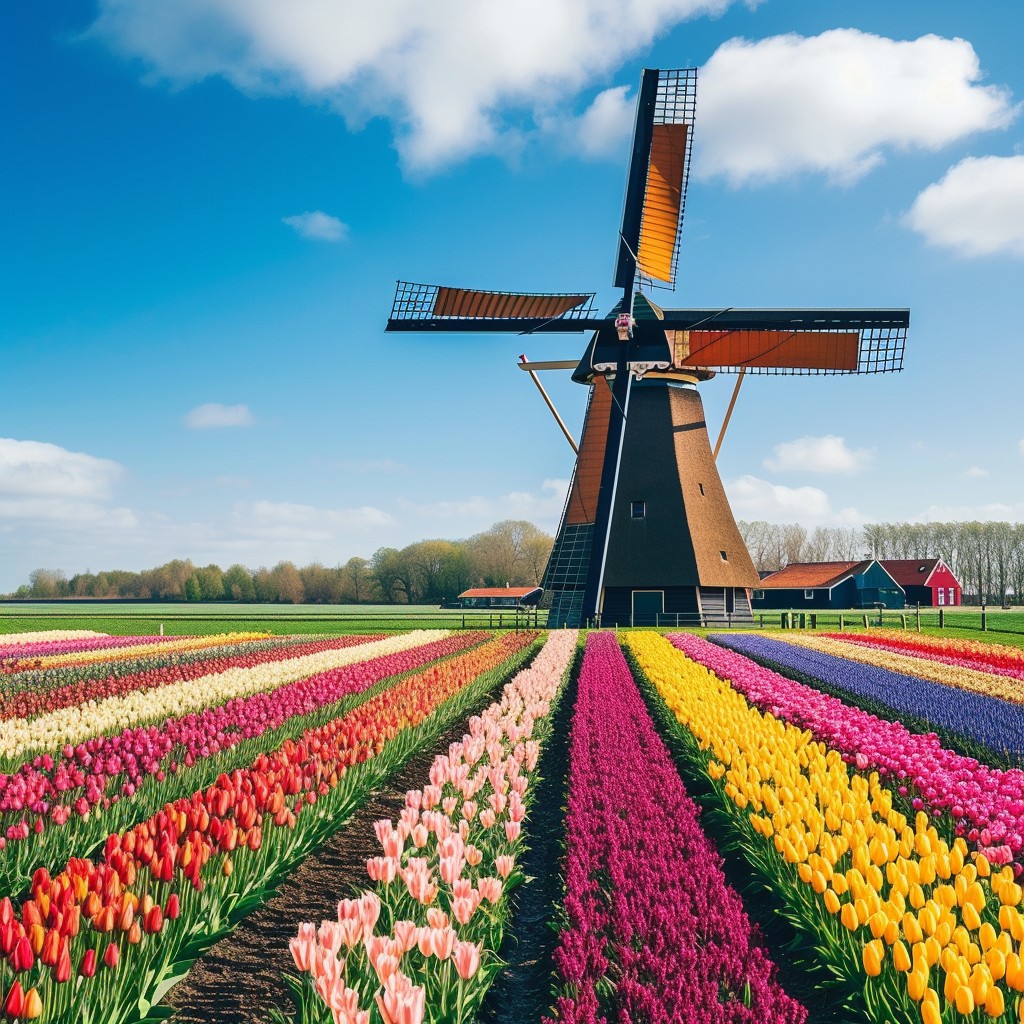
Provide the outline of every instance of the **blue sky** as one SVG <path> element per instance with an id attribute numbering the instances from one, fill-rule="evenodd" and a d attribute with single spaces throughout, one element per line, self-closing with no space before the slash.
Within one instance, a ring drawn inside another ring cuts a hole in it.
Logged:
<path id="1" fill-rule="evenodd" d="M 1024 12 L 1011 5 L 764 0 L 756 5 L 716 0 L 548 0 L 512 5 L 474 0 L 266 3 L 41 0 L 3 7 L 0 43 L 7 87 L 0 94 L 0 367 L 0 592 L 17 587 L 33 568 L 143 568 L 177 557 L 250 565 L 339 561 L 424 537 L 465 537 L 503 518 L 528 518 L 554 531 L 573 458 L 516 358 L 575 358 L 584 339 L 384 335 L 395 278 L 517 290 L 596 289 L 607 307 L 636 86 L 643 66 L 699 66 L 696 149 L 673 306 L 911 306 L 913 319 L 904 373 L 877 378 L 748 380 L 718 464 L 739 518 L 840 525 L 903 519 L 1024 518 L 1024 429 L 1017 301 L 1024 254 L 1024 75 L 1016 43 L 1024 32 Z M 550 393 L 578 433 L 586 391 L 549 374 Z M 719 376 L 701 390 L 713 430 L 722 419 L 733 380 Z"/>

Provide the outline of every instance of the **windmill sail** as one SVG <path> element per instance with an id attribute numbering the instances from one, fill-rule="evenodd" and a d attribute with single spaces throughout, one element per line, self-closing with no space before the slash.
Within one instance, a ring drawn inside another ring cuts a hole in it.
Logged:
<path id="1" fill-rule="evenodd" d="M 644 69 L 641 83 L 631 159 L 623 211 L 614 285 L 632 290 L 638 274 L 642 280 L 659 281 L 671 286 L 675 284 L 679 237 L 682 225 L 691 149 L 691 142 L 696 96 L 696 69 L 660 70 Z"/>
<path id="2" fill-rule="evenodd" d="M 568 331 L 578 332 L 601 322 L 594 318 L 594 293 L 529 293 L 492 291 L 423 284 L 399 281 L 387 327 L 388 331 L 492 331 L 539 330 L 547 332 Z"/>

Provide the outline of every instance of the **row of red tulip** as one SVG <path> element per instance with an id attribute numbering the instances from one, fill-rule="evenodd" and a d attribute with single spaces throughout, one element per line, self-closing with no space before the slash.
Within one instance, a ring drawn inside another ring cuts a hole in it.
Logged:
<path id="1" fill-rule="evenodd" d="M 103 1021 L 108 1024 L 127 1019 L 156 996 L 204 934 L 223 927 L 227 911 L 244 903 L 244 895 L 262 891 L 280 868 L 321 838 L 337 818 L 338 797 L 353 786 L 340 786 L 354 766 L 379 756 L 395 738 L 424 722 L 438 707 L 478 679 L 530 645 L 534 636 L 522 633 L 493 640 L 461 656 L 409 676 L 342 717 L 306 732 L 298 742 L 288 741 L 271 754 L 260 754 L 249 768 L 221 775 L 213 785 L 164 806 L 157 814 L 126 832 L 110 835 L 98 860 L 74 858 L 55 876 L 41 869 L 34 875 L 30 896 L 16 909 L 9 900 L 0 900 L 0 972 L 8 1017 L 29 1018 L 36 1009 L 47 1022 Z M 80 984 L 66 984 L 75 974 L 84 978 Z"/>

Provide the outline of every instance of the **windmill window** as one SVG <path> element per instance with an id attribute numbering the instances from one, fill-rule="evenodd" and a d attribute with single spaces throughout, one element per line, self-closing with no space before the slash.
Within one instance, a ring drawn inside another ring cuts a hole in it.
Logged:
<path id="1" fill-rule="evenodd" d="M 704 496 L 705 492 L 703 483 L 699 483 L 698 485 L 700 492 L 701 495 Z"/>
<path id="2" fill-rule="evenodd" d="M 725 550 L 721 550 L 720 553 L 721 558 L 723 561 L 727 561 L 727 553 Z"/>
<path id="3" fill-rule="evenodd" d="M 646 515 L 646 505 L 645 501 L 631 501 L 631 519 L 644 519 Z"/>
<path id="4" fill-rule="evenodd" d="M 804 598 L 807 600 L 813 600 L 814 594 L 813 589 L 804 589 Z"/>

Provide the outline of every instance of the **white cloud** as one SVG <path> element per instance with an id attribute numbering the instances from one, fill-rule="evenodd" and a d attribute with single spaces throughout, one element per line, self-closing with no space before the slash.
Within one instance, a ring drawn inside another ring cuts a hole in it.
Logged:
<path id="1" fill-rule="evenodd" d="M 624 157 L 628 149 L 634 117 L 634 107 L 635 99 L 626 85 L 607 89 L 598 94 L 586 111 L 581 115 L 576 124 L 576 137 L 580 152 L 591 158 Z"/>
<path id="2" fill-rule="evenodd" d="M 495 498 L 476 496 L 458 500 L 451 500 L 422 504 L 405 501 L 401 504 L 419 517 L 462 523 L 459 529 L 470 532 L 504 519 L 526 519 L 543 528 L 555 529 L 566 499 L 569 483 L 567 479 L 544 479 L 540 493 L 514 492 Z"/>
<path id="3" fill-rule="evenodd" d="M 316 210 L 282 218 L 282 222 L 291 227 L 301 236 L 308 239 L 335 242 L 345 240 L 348 236 L 348 226 L 339 219 L 320 210 Z"/>
<path id="4" fill-rule="evenodd" d="M 816 437 L 808 435 L 793 441 L 781 443 L 774 447 L 774 456 L 765 459 L 763 465 L 776 472 L 810 472 L 848 474 L 855 474 L 871 461 L 872 453 L 866 449 L 850 449 L 842 437 L 831 435 Z"/>
<path id="5" fill-rule="evenodd" d="M 856 509 L 850 508 L 834 511 L 827 494 L 819 488 L 808 486 L 793 488 L 772 483 L 750 475 L 745 475 L 724 484 L 730 504 L 737 519 L 748 520 L 762 520 L 778 523 L 800 522 L 805 525 L 862 525 L 864 519 Z"/>
<path id="6" fill-rule="evenodd" d="M 73 452 L 51 443 L 0 438 L 0 495 L 39 498 L 61 498 L 94 499 L 107 497 L 114 482 L 122 476 L 123 469 L 118 463 L 79 452 Z"/>
<path id="7" fill-rule="evenodd" d="M 389 513 L 372 506 L 335 509 L 318 507 L 310 505 L 262 500 L 250 503 L 240 503 L 235 506 L 233 518 L 235 530 L 242 536 L 269 541 L 299 541 L 308 542 L 343 541 L 349 532 L 391 525 L 395 521 Z"/>
<path id="8" fill-rule="evenodd" d="M 1001 501 L 976 505 L 930 505 L 922 515 L 914 517 L 915 521 L 924 522 L 947 522 L 1002 521 L 1019 522 L 1024 520 L 1024 502 L 1009 504 Z"/>
<path id="9" fill-rule="evenodd" d="M 697 16 L 722 14 L 733 0 L 522 0 L 516 3 L 481 3 L 477 0 L 381 0 L 372 4 L 331 0 L 297 0 L 286 5 L 268 0 L 186 0 L 156 5 L 147 0 L 101 0 L 99 14 L 88 33 L 125 57 L 143 61 L 150 80 L 182 86 L 218 75 L 249 95 L 290 94 L 334 106 L 354 128 L 379 115 L 392 121 L 402 159 L 410 167 L 426 171 L 479 152 L 502 152 L 587 87 L 607 80 L 608 76 L 680 22 Z"/>
<path id="10" fill-rule="evenodd" d="M 724 176 L 732 185 L 775 180 L 800 172 L 821 172 L 842 183 L 853 182 L 883 161 L 886 149 L 934 151 L 975 132 L 1005 127 L 1017 116 L 1007 89 L 982 83 L 978 56 L 968 41 L 928 35 L 909 41 L 899 41 L 851 29 L 834 29 L 811 38 L 790 34 L 754 41 L 730 39 L 715 52 L 701 71 L 695 169 L 701 177 Z"/>
<path id="11" fill-rule="evenodd" d="M 248 406 L 244 404 L 226 406 L 220 403 L 207 403 L 191 410 L 184 418 L 185 424 L 191 429 L 198 430 L 215 428 L 238 427 L 246 427 L 254 425 L 254 420 Z"/>
<path id="12" fill-rule="evenodd" d="M 137 518 L 130 508 L 111 508 L 95 502 L 53 497 L 30 497 L 14 499 L 0 498 L 0 519 L 34 526 L 42 524 L 70 529 L 83 535 L 106 531 L 119 531 L 137 526 Z"/>
<path id="13" fill-rule="evenodd" d="M 1024 437 L 1018 443 L 1018 449 L 1020 454 L 1024 457 Z"/>
<path id="14" fill-rule="evenodd" d="M 1024 155 L 1008 157 L 987 156 L 978 158 L 968 157 L 951 167 L 940 181 L 929 186 L 920 193 L 904 219 L 905 224 L 922 235 L 929 244 L 950 249 L 963 256 L 976 257 L 1002 252 L 1024 257 Z"/>
<path id="15" fill-rule="evenodd" d="M 981 467 L 975 466 L 971 466 L 965 471 L 963 475 L 968 478 L 978 479 L 990 476 L 989 471 Z"/>

